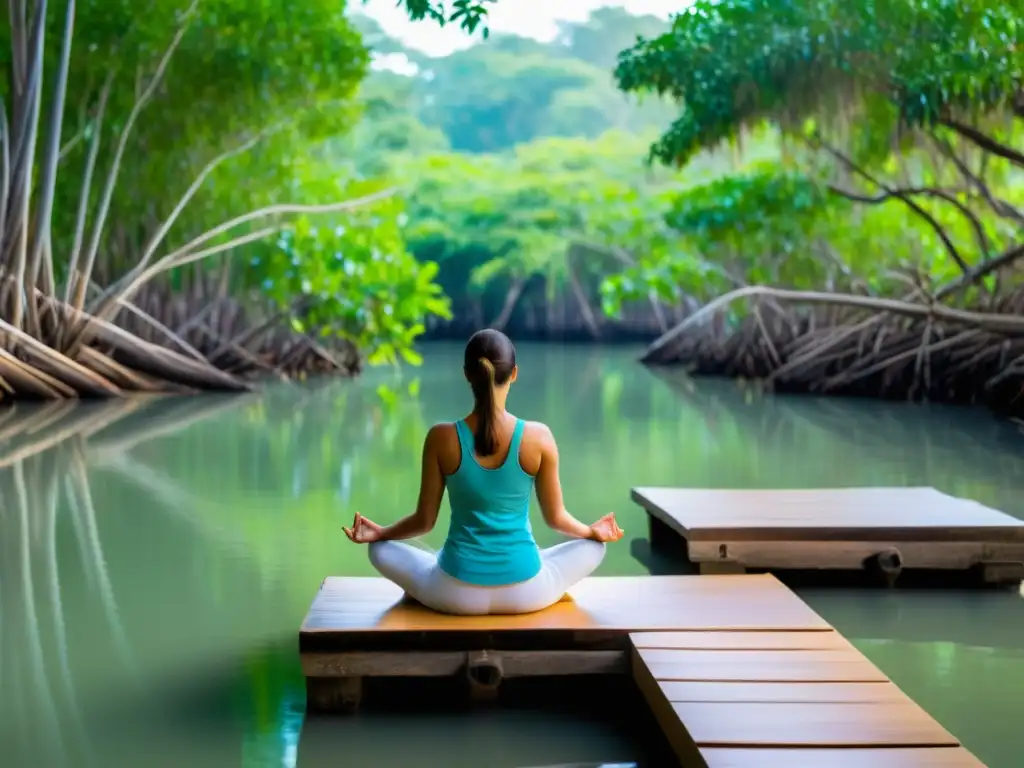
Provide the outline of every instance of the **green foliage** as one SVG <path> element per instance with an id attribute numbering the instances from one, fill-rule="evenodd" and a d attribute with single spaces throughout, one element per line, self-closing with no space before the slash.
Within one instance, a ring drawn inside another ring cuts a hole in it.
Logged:
<path id="1" fill-rule="evenodd" d="M 669 224 L 686 235 L 709 243 L 732 238 L 743 241 L 764 229 L 766 222 L 789 220 L 793 227 L 799 229 L 806 219 L 814 219 L 828 203 L 827 193 L 801 173 L 780 171 L 773 163 L 747 174 L 727 176 L 696 188 L 679 198 L 668 215 Z"/>
<path id="2" fill-rule="evenodd" d="M 594 138 L 611 129 L 641 132 L 666 127 L 673 113 L 672 106 L 656 99 L 638 103 L 617 90 L 610 76 L 607 55 L 645 31 L 665 29 L 665 22 L 652 17 L 633 17 L 615 8 L 595 12 L 586 22 L 563 25 L 560 36 L 550 44 L 511 35 L 497 35 L 485 42 L 437 59 L 406 49 L 386 36 L 372 20 L 358 19 L 358 25 L 367 31 L 373 49 L 382 53 L 404 53 L 419 70 L 414 76 L 399 76 L 392 72 L 375 72 L 367 79 L 366 90 L 374 89 L 377 81 L 384 80 L 396 94 L 396 109 L 414 114 L 424 125 L 444 132 L 452 149 L 470 152 L 497 152 L 546 136 L 582 136 Z M 411 87 L 396 86 L 398 79 L 405 80 Z"/>
<path id="3" fill-rule="evenodd" d="M 400 0 L 405 6 L 410 18 L 416 21 L 428 19 L 443 26 L 448 23 L 456 23 L 467 32 L 472 33 L 481 26 L 486 18 L 488 10 L 487 6 L 496 0 L 453 0 L 448 8 L 443 2 L 431 0 Z M 484 38 L 488 36 L 488 28 L 483 25 L 482 30 Z"/>
<path id="4" fill-rule="evenodd" d="M 62 140 L 65 150 L 55 194 L 53 244 L 58 280 L 65 276 L 90 149 L 98 141 L 98 162 L 86 205 L 86 243 L 91 239 L 107 179 L 125 142 L 107 224 L 100 233 L 98 277 L 109 283 L 130 268 L 197 178 L 209 174 L 173 224 L 163 249 L 172 249 L 231 218 L 275 203 L 324 204 L 384 187 L 386 180 L 371 178 L 387 171 L 387 164 L 325 165 L 364 107 L 378 125 L 391 125 L 391 133 L 374 135 L 376 155 L 418 147 L 410 129 L 419 128 L 434 149 L 447 146 L 442 137 L 417 123 L 402 124 L 381 94 L 360 101 L 354 98 L 370 62 L 369 53 L 338 0 L 314 0 L 291 6 L 269 0 L 154 0 L 140 13 L 139 4 L 121 0 L 88 0 L 78 2 Z M 351 340 L 374 362 L 417 361 L 411 346 L 429 315 L 448 316 L 448 303 L 434 282 L 437 266 L 416 261 L 405 248 L 403 201 L 395 197 L 341 216 L 304 220 L 284 230 L 277 242 L 248 247 L 243 259 L 233 255 L 232 287 L 246 291 L 258 286 L 284 310 L 295 311 L 296 328 Z M 442 4 L 408 2 L 410 16 L 457 24 L 471 32 L 481 25 L 488 1 Z M 44 88 L 53 82 L 64 29 L 65 4 L 51 2 L 46 19 Z M 0 28 L 0 68 L 11 72 L 11 27 Z M 139 104 L 144 104 L 130 135 L 126 131 Z M 0 95 L 8 98 L 12 81 L 2 79 Z M 238 153 L 239 147 L 258 137 L 253 149 Z M 238 229 L 220 238 L 220 243 L 241 234 Z M 173 288 L 181 275 L 168 275 Z M 108 94 L 102 118 L 98 106 Z M 366 146 L 367 136 L 351 139 Z"/>
<path id="5" fill-rule="evenodd" d="M 102 240 L 100 273 L 110 279 L 132 266 L 144 245 L 208 162 L 263 132 L 269 134 L 251 151 L 220 164 L 170 230 L 168 243 L 172 248 L 228 218 L 279 200 L 295 157 L 320 140 L 345 130 L 356 118 L 351 98 L 365 72 L 370 57 L 336 0 L 314 0 L 291 7 L 267 0 L 203 0 L 188 14 L 185 0 L 153 0 L 141 13 L 138 3 L 121 0 L 88 0 L 77 4 L 62 141 L 65 150 L 55 191 L 53 249 L 59 278 L 68 264 L 91 142 L 99 140 L 99 154 L 88 200 L 86 242 L 90 239 L 116 151 L 140 96 L 155 82 L 151 100 L 142 109 L 127 139 Z M 44 111 L 49 107 L 64 28 L 64 3 L 49 4 L 45 38 Z M 10 72 L 11 27 L 0 25 L 0 68 Z M 157 82 L 160 65 L 180 32 L 180 41 Z M 98 108 L 105 86 L 110 91 L 101 122 Z M 6 98 L 9 81 L 3 77 L 0 87 Z"/>
<path id="6" fill-rule="evenodd" d="M 960 273 L 934 228 L 913 211 L 899 202 L 866 206 L 831 193 L 810 178 L 775 162 L 755 163 L 748 171 L 731 175 L 676 193 L 665 209 L 664 222 L 672 234 L 652 241 L 656 246 L 642 251 L 636 265 L 606 277 L 602 285 L 604 308 L 615 316 L 624 302 L 640 299 L 652 291 L 668 304 L 675 304 L 689 297 L 701 302 L 742 285 L 768 284 L 786 288 L 843 290 L 893 296 L 904 296 L 908 290 L 907 276 L 914 276 L 926 285 L 938 286 L 956 278 Z M 923 200 L 919 203 L 963 253 L 977 247 L 972 223 L 945 202 Z M 999 230 L 990 218 L 985 220 L 989 241 L 1000 243 Z"/>
<path id="7" fill-rule="evenodd" d="M 684 163 L 698 151 L 734 137 L 740 129 L 770 117 L 799 130 L 810 115 L 824 121 L 829 114 L 848 120 L 853 114 L 871 110 L 871 97 L 887 99 L 894 105 L 893 117 L 912 125 L 927 124 L 960 111 L 998 111 L 1014 98 L 1024 83 L 1024 12 L 1018 4 L 971 0 L 796 0 L 782 4 L 768 0 L 700 0 L 677 17 L 669 33 L 643 41 L 622 54 L 615 74 L 620 87 L 629 92 L 653 91 L 671 96 L 683 105 L 681 116 L 651 150 L 654 157 L 665 162 Z"/>
<path id="8" fill-rule="evenodd" d="M 613 211 L 608 204 L 634 195 L 633 186 L 644 186 L 642 155 L 646 139 L 611 132 L 597 141 L 550 139 L 523 146 L 513 153 L 486 156 L 436 155 L 411 161 L 403 168 L 415 190 L 410 198 L 408 235 L 411 247 L 419 254 L 433 254 L 446 268 L 449 290 L 479 292 L 495 281 L 526 280 L 536 276 L 544 278 L 550 291 L 560 288 L 568 274 L 568 254 L 572 244 L 599 238 L 598 227 L 611 228 L 610 219 L 624 212 L 621 207 Z M 608 257 L 584 259 L 583 271 L 608 270 Z"/>
<path id="9" fill-rule="evenodd" d="M 248 274 L 281 309 L 292 313 L 295 328 L 303 332 L 344 338 L 366 354 L 369 364 L 397 363 L 399 358 L 412 365 L 421 361 L 412 346 L 424 329 L 423 320 L 429 316 L 450 317 L 449 303 L 434 280 L 438 270 L 437 263 L 417 261 L 406 249 L 401 227 L 404 205 L 400 197 L 393 196 L 322 223 L 300 218 L 295 227 L 282 232 L 275 242 L 259 249 L 250 259 Z M 366 194 L 368 190 L 357 184 L 345 191 L 352 196 Z"/>
<path id="10" fill-rule="evenodd" d="M 945 0 L 798 0 L 781 4 L 764 0 L 701 0 L 675 18 L 670 32 L 641 41 L 620 55 L 615 75 L 619 86 L 629 92 L 655 92 L 677 100 L 682 114 L 651 148 L 651 158 L 677 167 L 766 123 L 797 139 L 797 175 L 789 165 L 767 165 L 755 175 L 724 179 L 682 195 L 666 221 L 686 239 L 686 252 L 663 259 L 651 257 L 626 274 L 605 284 L 612 299 L 653 288 L 668 297 L 704 284 L 708 262 L 727 269 L 735 283 L 771 283 L 794 287 L 833 287 L 905 295 L 908 278 L 935 287 L 963 274 L 951 252 L 973 266 L 1020 239 L 1019 223 L 1003 204 L 987 205 L 951 162 L 935 156 L 942 144 L 963 156 L 964 135 L 957 122 L 979 127 L 989 138 L 1013 143 L 1012 115 L 1022 116 L 1020 96 L 1024 91 L 1024 9 L 1017 4 Z M 981 163 L 981 174 L 1002 200 L 1014 197 L 1005 161 Z M 916 190 L 901 196 L 887 191 L 899 187 Z M 853 203 L 843 192 L 863 199 Z"/>
<path id="11" fill-rule="evenodd" d="M 411 78 L 384 71 L 376 73 L 363 84 L 358 95 L 358 102 L 362 109 L 362 119 L 351 131 L 331 139 L 324 148 L 325 161 L 338 168 L 347 168 L 348 172 L 368 177 L 388 175 L 394 160 L 399 155 L 419 155 L 447 151 L 450 145 L 447 136 L 439 129 L 426 126 L 415 114 L 420 97 L 416 92 Z"/>
<path id="12" fill-rule="evenodd" d="M 849 205 L 827 195 L 814 182 L 799 174 L 782 170 L 777 163 L 760 163 L 744 173 L 725 176 L 676 194 L 664 214 L 665 225 L 675 234 L 672 247 L 643 250 L 636 265 L 606 279 L 602 287 L 605 311 L 618 313 L 623 301 L 640 299 L 652 290 L 666 303 L 675 304 L 687 296 L 705 300 L 720 292 L 747 283 L 782 283 L 799 287 L 812 287 L 823 279 L 826 265 L 813 243 L 827 234 L 833 221 L 847 213 Z"/>

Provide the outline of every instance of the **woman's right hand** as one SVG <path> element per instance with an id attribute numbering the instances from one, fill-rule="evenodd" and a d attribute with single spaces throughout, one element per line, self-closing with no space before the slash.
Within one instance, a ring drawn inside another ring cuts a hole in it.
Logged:
<path id="1" fill-rule="evenodd" d="M 343 527 L 343 531 L 350 540 L 355 543 L 364 543 L 368 544 L 381 540 L 383 527 L 360 515 L 357 511 L 351 528 Z"/>
<path id="2" fill-rule="evenodd" d="M 614 542 L 619 540 L 624 536 L 624 532 L 617 524 L 614 513 L 609 513 L 590 526 L 591 536 L 594 540 L 601 542 Z"/>

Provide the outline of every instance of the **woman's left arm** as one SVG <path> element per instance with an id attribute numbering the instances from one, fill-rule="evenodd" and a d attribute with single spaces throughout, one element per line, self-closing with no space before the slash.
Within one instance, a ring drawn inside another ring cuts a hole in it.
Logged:
<path id="1" fill-rule="evenodd" d="M 422 457 L 421 482 L 417 506 L 413 513 L 382 529 L 379 540 L 398 540 L 416 537 L 432 531 L 436 523 L 445 488 L 445 479 L 440 467 L 439 448 L 442 437 L 443 425 L 436 425 L 429 430 L 425 439 Z"/>

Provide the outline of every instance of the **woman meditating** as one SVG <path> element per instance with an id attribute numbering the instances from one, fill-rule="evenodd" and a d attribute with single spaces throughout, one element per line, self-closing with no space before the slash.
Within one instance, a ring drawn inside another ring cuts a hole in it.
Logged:
<path id="1" fill-rule="evenodd" d="M 368 544 L 371 563 L 385 577 L 402 587 L 408 596 L 439 612 L 467 615 L 531 613 L 557 603 L 570 587 L 593 572 L 604 558 L 606 542 L 618 541 L 624 534 L 610 513 L 588 527 L 565 510 L 559 478 L 557 445 L 548 427 L 538 422 L 526 422 L 505 411 L 509 390 L 518 374 L 513 343 L 501 332 L 488 329 L 473 334 L 465 349 L 464 370 L 474 396 L 474 409 L 464 420 L 432 426 L 425 439 L 420 492 L 416 511 L 391 525 L 381 526 L 356 513 L 352 528 L 343 529 L 352 542 Z M 401 542 L 433 530 L 446 487 L 451 509 L 451 522 L 443 549 L 435 554 Z M 534 541 L 529 520 L 529 503 L 534 484 L 546 524 L 573 539 L 541 551 Z"/>

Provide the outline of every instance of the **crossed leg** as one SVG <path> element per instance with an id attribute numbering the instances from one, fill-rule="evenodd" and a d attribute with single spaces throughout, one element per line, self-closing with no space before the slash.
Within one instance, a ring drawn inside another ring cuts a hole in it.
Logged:
<path id="1" fill-rule="evenodd" d="M 567 590 L 594 571 L 603 560 L 606 549 L 604 544 L 590 540 L 576 539 L 540 551 L 542 568 L 536 576 L 524 582 L 494 587 L 479 586 L 459 581 L 440 570 L 436 554 L 401 542 L 376 542 L 368 546 L 371 564 L 383 576 L 398 585 L 411 597 L 428 607 L 444 613 L 467 615 L 530 613 L 544 609 L 563 599 Z"/>

